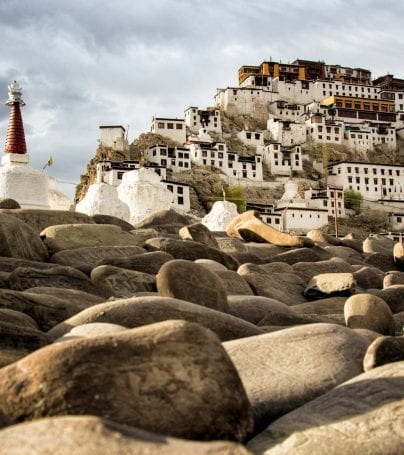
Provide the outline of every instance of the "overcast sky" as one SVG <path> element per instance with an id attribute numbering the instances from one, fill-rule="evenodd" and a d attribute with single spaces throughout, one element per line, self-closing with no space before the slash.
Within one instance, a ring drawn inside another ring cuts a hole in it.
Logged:
<path id="1" fill-rule="evenodd" d="M 0 0 L 0 100 L 7 100 L 7 84 L 15 78 L 23 87 L 23 98 L 27 104 L 23 114 L 31 162 L 34 167 L 42 167 L 51 154 L 55 163 L 48 172 L 59 180 L 77 183 L 96 149 L 100 125 L 113 124 L 129 125 L 129 141 L 141 133 L 149 131 L 152 115 L 181 117 L 185 108 L 192 105 L 204 108 L 212 104 L 216 88 L 237 85 L 237 69 L 243 64 L 256 65 L 267 59 L 286 62 L 299 58 L 370 69 L 374 78 L 388 72 L 404 79 L 404 0 L 394 0 L 117 0 Z M 8 122 L 8 107 L 0 105 L 0 139 L 3 148 Z M 72 197 L 74 185 L 60 185 L 64 192 Z"/>

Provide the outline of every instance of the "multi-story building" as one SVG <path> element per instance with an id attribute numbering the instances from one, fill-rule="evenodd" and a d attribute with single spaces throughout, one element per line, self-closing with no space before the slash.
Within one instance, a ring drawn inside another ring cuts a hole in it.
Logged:
<path id="1" fill-rule="evenodd" d="M 169 147 L 165 145 L 159 144 L 161 145 L 155 145 L 151 147 L 145 151 L 145 157 L 147 162 L 156 164 L 173 170 L 178 172 L 179 171 L 189 170 L 191 168 L 191 164 L 190 153 L 189 149 L 180 147 Z"/>
<path id="2" fill-rule="evenodd" d="M 298 123 L 291 121 L 285 121 L 277 119 L 269 119 L 267 123 L 267 128 L 271 134 L 271 138 L 274 142 L 278 142 L 285 146 L 289 146 L 306 142 L 306 125 L 303 123 Z"/>
<path id="3" fill-rule="evenodd" d="M 336 79 L 341 81 L 345 83 L 354 84 L 358 84 L 371 85 L 371 71 L 361 68 L 357 68 L 343 67 L 340 65 L 325 65 L 324 68 L 325 78 L 330 80 Z"/>
<path id="4" fill-rule="evenodd" d="M 284 146 L 279 143 L 271 143 L 264 148 L 263 160 L 272 175 L 277 175 L 290 176 L 294 172 L 301 172 L 303 169 L 303 164 L 301 147 L 300 145 Z"/>
<path id="5" fill-rule="evenodd" d="M 336 121 L 331 119 L 326 119 L 325 114 L 316 113 L 311 115 L 307 121 L 306 119 L 307 134 L 307 138 L 316 143 L 325 143 L 342 144 L 344 137 L 344 122 L 340 121 Z"/>
<path id="6" fill-rule="evenodd" d="M 209 108 L 205 110 L 200 110 L 196 107 L 192 106 L 185 110 L 184 114 L 185 118 L 185 123 L 191 132 L 196 133 L 203 127 L 206 131 L 211 131 L 215 132 L 220 133 L 222 132 L 220 110 L 216 108 Z"/>
<path id="7" fill-rule="evenodd" d="M 305 112 L 305 105 L 301 104 L 293 104 L 286 101 L 279 100 L 268 104 L 270 105 L 268 107 L 269 112 L 278 118 L 284 120 L 302 122 L 302 116 Z"/>
<path id="8" fill-rule="evenodd" d="M 325 188 L 315 189 L 311 188 L 304 193 L 304 197 L 309 207 L 314 208 L 328 209 L 328 216 L 333 217 L 335 216 L 335 206 L 337 209 L 337 215 L 339 218 L 343 218 L 346 216 L 344 204 L 344 195 L 343 190 L 333 187 L 328 186 Z"/>
<path id="9" fill-rule="evenodd" d="M 114 151 L 118 151 L 123 152 L 128 149 L 128 144 L 127 139 L 125 135 L 125 128 L 120 125 L 116 125 L 112 126 L 100 126 L 100 136 L 99 141 L 100 145 L 108 148 L 112 148 Z"/>
<path id="10" fill-rule="evenodd" d="M 329 184 L 345 190 L 352 190 L 360 192 L 364 199 L 372 201 L 404 200 L 404 166 L 399 165 L 387 164 L 368 163 L 349 161 L 343 161 L 329 164 L 327 168 Z"/>
<path id="11" fill-rule="evenodd" d="M 186 141 L 186 127 L 184 119 L 172 119 L 153 117 L 152 122 L 151 128 L 151 132 L 157 134 L 167 137 L 183 145 Z"/>

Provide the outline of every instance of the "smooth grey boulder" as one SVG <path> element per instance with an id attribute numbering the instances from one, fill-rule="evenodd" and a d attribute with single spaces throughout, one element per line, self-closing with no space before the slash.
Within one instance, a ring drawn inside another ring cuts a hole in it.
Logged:
<path id="1" fill-rule="evenodd" d="M 9 285 L 11 290 L 23 291 L 30 288 L 39 286 L 50 287 L 57 287 L 61 288 L 74 289 L 101 296 L 107 299 L 111 294 L 110 290 L 102 284 L 94 285 L 91 281 L 85 274 L 74 268 L 66 266 L 56 266 L 48 269 L 37 269 L 29 267 L 19 267 L 12 272 L 9 277 Z"/>
<path id="2" fill-rule="evenodd" d="M 399 242 L 394 245 L 393 250 L 393 259 L 396 265 L 399 270 L 404 271 L 404 246 L 402 242 Z"/>
<path id="3" fill-rule="evenodd" d="M 163 264 L 175 258 L 168 253 L 161 251 L 155 251 L 153 252 L 146 252 L 141 254 L 131 255 L 128 257 L 110 257 L 99 261 L 95 266 L 108 265 L 136 271 L 154 275 L 156 275 Z"/>
<path id="4" fill-rule="evenodd" d="M 177 259 L 165 263 L 160 269 L 156 279 L 157 290 L 160 296 L 174 298 L 191 302 L 209 308 L 220 311 L 226 312 L 228 307 L 227 300 L 226 289 L 221 280 L 216 273 L 212 272 L 205 267 L 194 262 L 185 260 Z"/>
<path id="5" fill-rule="evenodd" d="M 44 262 L 48 260 L 48 253 L 46 248 L 37 232 L 28 224 L 14 216 L 3 213 L 3 210 L 0 210 L 0 256 L 5 257 L 10 257 L 30 260 L 35 261 Z M 15 209 L 10 212 L 14 213 Z"/>
<path id="6" fill-rule="evenodd" d="M 146 295 L 142 296 L 102 303 L 89 308 L 55 326 L 49 333 L 53 339 L 58 338 L 76 326 L 94 322 L 106 322 L 120 325 L 130 328 L 142 326 L 171 319 L 181 319 L 198 323 L 214 332 L 222 341 L 256 335 L 263 332 L 254 325 L 228 314 L 185 301 L 171 298 Z"/>
<path id="7" fill-rule="evenodd" d="M 125 258 L 129 256 L 145 253 L 144 249 L 138 246 L 96 246 L 94 247 L 84 247 L 72 249 L 66 249 L 53 254 L 51 258 L 50 257 L 51 262 L 58 264 L 76 268 L 86 273 L 88 273 L 104 259 L 117 258 Z"/>
<path id="8" fill-rule="evenodd" d="M 377 268 L 383 272 L 387 272 L 397 270 L 397 267 L 393 259 L 393 255 L 387 255 L 383 253 L 373 253 L 375 254 L 370 254 L 364 259 L 364 263 L 372 266 Z"/>
<path id="9" fill-rule="evenodd" d="M 289 413 L 269 425 L 266 430 L 251 440 L 247 445 L 255 454 L 266 455 L 309 455 L 318 454 L 339 455 L 344 454 L 367 455 L 393 455 L 402 453 L 404 441 L 403 430 L 404 408 L 404 362 L 388 364 L 359 375 Z"/>
<path id="10" fill-rule="evenodd" d="M 9 272 L 13 271 L 19 267 L 30 267 L 40 269 L 48 269 L 57 266 L 57 265 L 51 263 L 45 262 L 33 261 L 25 259 L 16 258 L 8 257 L 0 257 L 0 271 Z"/>
<path id="11" fill-rule="evenodd" d="M 208 259 L 198 259 L 194 261 L 194 262 L 207 268 L 211 271 L 213 272 L 220 271 L 227 271 L 228 269 L 222 264 L 216 261 Z"/>
<path id="12" fill-rule="evenodd" d="M 380 366 L 393 362 L 404 361 L 404 336 L 395 337 L 381 336 L 374 340 L 368 348 L 365 355 L 363 363 L 365 372 Z"/>
<path id="13" fill-rule="evenodd" d="M 111 224 L 119 226 L 119 227 L 125 231 L 131 231 L 135 228 L 134 227 L 133 225 L 125 221 L 120 218 L 114 216 L 102 214 L 96 214 L 91 216 L 92 220 L 97 224 Z"/>
<path id="14" fill-rule="evenodd" d="M 11 198 L 0 198 L 0 209 L 20 209 L 21 207 L 19 203 L 15 200 Z"/>
<path id="15" fill-rule="evenodd" d="M 361 288 L 365 290 L 371 288 L 378 288 L 382 289 L 383 287 L 384 273 L 378 269 L 373 267 L 363 266 L 356 270 L 353 275 L 358 288 Z"/>
<path id="16" fill-rule="evenodd" d="M 112 246 L 138 246 L 136 240 L 131 233 L 123 230 L 118 226 L 107 224 L 65 224 L 61 225 L 55 225 L 45 228 L 40 234 L 50 254 L 54 254 L 63 250 L 68 250 L 85 247 Z"/>
<path id="17" fill-rule="evenodd" d="M 327 297 L 342 295 L 350 295 L 355 291 L 356 283 L 352 273 L 326 273 L 313 276 L 310 280 L 304 291 L 304 296 L 309 299 L 314 300 Z"/>
<path id="18" fill-rule="evenodd" d="M 152 292 L 156 291 L 156 276 L 145 273 L 121 268 L 108 265 L 101 265 L 93 269 L 90 276 L 93 283 L 97 288 L 103 286 L 108 288 L 110 295 L 115 297 L 122 298 L 130 297 L 139 292 Z"/>
<path id="19" fill-rule="evenodd" d="M 395 244 L 394 240 L 392 240 L 384 236 L 372 235 L 371 237 L 367 237 L 363 242 L 363 252 L 371 254 L 379 253 L 391 256 L 393 253 L 393 249 Z"/>
<path id="20" fill-rule="evenodd" d="M 168 321 L 104 336 L 85 338 L 50 345 L 5 368 L 0 370 L 0 410 L 15 423 L 47 416 L 87 414 L 111 419 L 115 422 L 141 428 L 145 430 L 191 439 L 212 440 L 217 439 L 244 440 L 251 429 L 252 423 L 249 403 L 237 372 L 218 339 L 213 333 L 199 325 L 183 321 Z"/>
<path id="21" fill-rule="evenodd" d="M 53 342 L 69 341 L 70 340 L 82 337 L 92 337 L 96 336 L 109 335 L 127 330 L 130 330 L 125 327 L 116 324 L 104 323 L 90 323 L 77 326 L 72 328 L 72 330 L 68 332 L 58 339 Z"/>
<path id="22" fill-rule="evenodd" d="M 276 262 L 272 262 L 261 264 L 259 264 L 259 268 L 265 272 L 268 273 L 294 273 L 292 266 L 285 262 L 280 262 L 274 261 Z"/>
<path id="23" fill-rule="evenodd" d="M 348 263 L 344 260 L 339 258 L 331 258 L 331 259 L 322 261 L 312 262 L 299 262 L 292 265 L 294 272 L 298 274 L 302 278 L 305 283 L 309 283 L 310 279 L 317 275 L 325 273 L 353 273 L 354 269 L 352 265 Z"/>
<path id="24" fill-rule="evenodd" d="M 271 262 L 283 262 L 292 265 L 296 263 L 304 261 L 307 262 L 315 262 L 323 260 L 316 252 L 313 248 L 295 248 L 288 251 L 283 252 L 274 256 L 271 260 Z"/>
<path id="25" fill-rule="evenodd" d="M 381 290 L 379 289 L 368 289 L 366 292 L 377 296 L 384 300 L 389 306 L 393 313 L 398 313 L 404 311 L 404 285 L 395 284 Z"/>
<path id="26" fill-rule="evenodd" d="M 386 273 L 383 280 L 383 284 L 382 288 L 387 288 L 394 285 L 404 285 L 404 272 L 396 271 L 391 271 Z M 376 288 L 378 287 L 372 286 L 372 288 Z"/>
<path id="27" fill-rule="evenodd" d="M 254 295 L 253 291 L 247 282 L 241 275 L 234 271 L 229 270 L 221 271 L 218 270 L 214 272 L 220 279 L 223 286 L 224 286 L 227 296 L 232 295 Z"/>
<path id="28" fill-rule="evenodd" d="M 244 264 L 239 267 L 238 272 L 246 281 L 253 291 L 255 295 L 272 298 L 280 301 L 288 305 L 293 305 L 307 301 L 303 294 L 305 284 L 301 278 L 295 273 L 272 273 L 264 271 L 259 265 L 251 264 Z"/>
<path id="29" fill-rule="evenodd" d="M 74 290 L 59 288 L 57 292 L 54 288 L 47 288 L 43 292 L 43 288 L 39 288 L 39 292 L 34 288 L 24 292 L 0 289 L 0 308 L 5 309 L 12 309 L 23 313 L 31 317 L 38 325 L 42 331 L 47 331 L 57 324 L 91 306 L 97 303 L 102 303 L 104 299 L 94 295 L 82 293 Z M 44 293 L 49 291 L 49 294 Z"/>
<path id="30" fill-rule="evenodd" d="M 182 227 L 179 231 L 179 236 L 184 240 L 192 240 L 209 246 L 215 248 L 220 248 L 214 235 L 206 226 L 201 223 L 195 223 L 190 225 Z"/>
<path id="31" fill-rule="evenodd" d="M 350 297 L 346 302 L 344 308 L 344 314 L 347 327 L 368 329 L 384 335 L 395 335 L 395 325 L 393 315 L 389 307 L 383 299 L 371 294 L 359 294 Z"/>
<path id="32" fill-rule="evenodd" d="M 341 245 L 341 240 L 324 232 L 319 229 L 313 229 L 306 234 L 308 238 L 309 238 L 314 241 L 312 242 L 334 245 Z"/>
<path id="33" fill-rule="evenodd" d="M 42 455 L 46 454 L 61 455 L 70 455 L 74 454 L 85 455 L 176 455 L 182 454 L 207 455 L 217 454 L 224 455 L 252 455 L 250 451 L 240 444 L 227 441 L 199 442 L 174 438 L 149 432 L 94 416 L 70 416 L 64 416 L 43 418 L 15 425 L 0 431 L 0 437 L 4 451 L 0 447 L 0 454 L 15 455 Z"/>
<path id="34" fill-rule="evenodd" d="M 184 226 L 192 224 L 194 222 L 190 218 L 177 212 L 173 209 L 159 211 L 152 214 L 138 223 L 134 226 L 136 230 L 141 229 L 153 229 L 160 233 L 178 234 L 178 231 Z"/>
<path id="35" fill-rule="evenodd" d="M 369 343 L 364 338 L 347 328 L 331 324 L 311 324 L 303 326 L 290 328 L 275 332 L 248 338 L 226 342 L 224 346 L 238 371 L 253 408 L 256 429 L 264 428 L 268 423 L 322 394 L 350 378 L 362 373 L 363 358 Z"/>

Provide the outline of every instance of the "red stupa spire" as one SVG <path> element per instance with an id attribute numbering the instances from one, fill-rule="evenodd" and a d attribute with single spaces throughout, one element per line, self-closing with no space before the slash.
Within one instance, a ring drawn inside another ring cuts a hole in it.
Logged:
<path id="1" fill-rule="evenodd" d="M 5 104 L 10 106 L 9 122 L 6 140 L 5 149 L 4 148 L 5 153 L 26 154 L 27 152 L 23 122 L 20 107 L 26 105 L 21 98 L 22 92 L 21 88 L 15 80 L 11 85 L 8 86 L 9 92 L 9 98 Z"/>

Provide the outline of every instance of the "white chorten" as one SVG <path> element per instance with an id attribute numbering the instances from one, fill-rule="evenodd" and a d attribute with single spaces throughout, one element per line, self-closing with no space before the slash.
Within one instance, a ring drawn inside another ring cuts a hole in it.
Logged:
<path id="1" fill-rule="evenodd" d="M 23 124 L 20 107 L 26 105 L 21 98 L 22 92 L 21 88 L 15 80 L 8 88 L 9 98 L 5 104 L 10 107 L 9 123 L 5 148 L 5 155 L 2 157 L 0 169 L 0 198 L 10 198 L 16 200 L 22 208 L 39 209 L 50 209 L 48 194 L 48 178 L 41 171 L 34 169 L 29 166 L 29 157 L 27 151 Z"/>
<path id="2" fill-rule="evenodd" d="M 129 208 L 126 203 L 125 203 L 119 199 L 117 188 L 108 184 L 100 182 L 101 183 L 95 183 L 90 185 L 85 196 L 76 206 L 76 211 L 84 213 L 90 216 L 101 214 L 113 216 L 120 218 L 126 221 L 129 221 L 130 215 Z"/>
<path id="3" fill-rule="evenodd" d="M 163 186 L 158 175 L 153 170 L 142 167 L 142 168 L 123 173 L 122 182 L 118 187 L 118 193 L 119 199 L 129 206 L 129 223 L 136 224 L 153 213 L 162 210 L 170 209 L 173 198 L 173 194 Z"/>
<path id="4" fill-rule="evenodd" d="M 212 207 L 210 212 L 201 220 L 201 223 L 205 225 L 209 230 L 214 231 L 225 231 L 228 224 L 238 215 L 237 208 L 236 204 L 225 200 L 215 202 Z"/>

